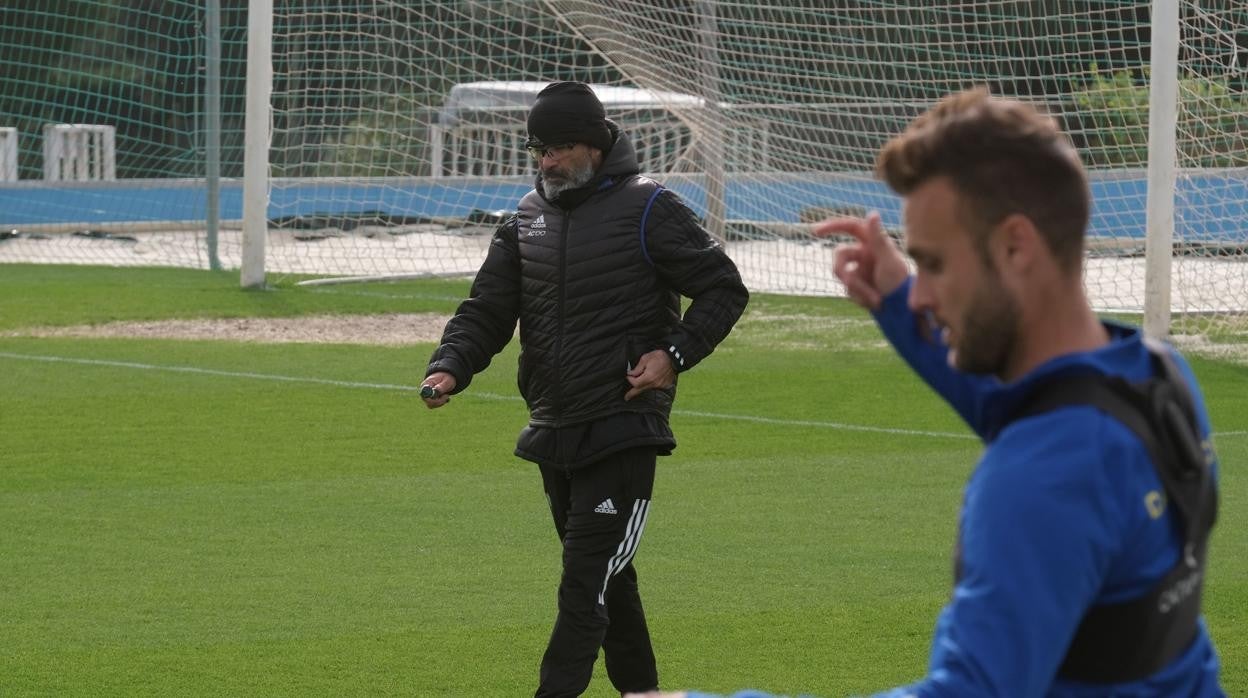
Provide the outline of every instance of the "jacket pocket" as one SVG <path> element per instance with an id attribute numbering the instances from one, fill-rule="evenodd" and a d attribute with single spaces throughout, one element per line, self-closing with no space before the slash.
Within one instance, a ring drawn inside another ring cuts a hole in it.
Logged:
<path id="1" fill-rule="evenodd" d="M 532 372 L 531 368 L 525 359 L 525 352 L 522 346 L 519 355 L 517 369 L 517 386 L 520 394 L 528 403 L 528 392 L 529 382 Z"/>

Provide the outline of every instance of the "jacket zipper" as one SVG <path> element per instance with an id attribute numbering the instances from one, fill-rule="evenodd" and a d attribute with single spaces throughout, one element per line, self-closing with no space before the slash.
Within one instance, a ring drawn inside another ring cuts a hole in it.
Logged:
<path id="1" fill-rule="evenodd" d="M 562 351 L 566 329 L 566 288 L 567 266 L 568 234 L 570 227 L 571 211 L 565 211 L 562 220 L 560 242 L 558 276 L 558 295 L 557 308 L 558 322 L 554 361 L 555 377 L 555 428 L 562 427 L 563 388 L 562 373 Z"/>

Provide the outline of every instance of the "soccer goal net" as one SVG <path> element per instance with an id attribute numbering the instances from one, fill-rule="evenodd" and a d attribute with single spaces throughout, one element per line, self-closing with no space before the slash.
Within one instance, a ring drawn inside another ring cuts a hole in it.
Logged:
<path id="1" fill-rule="evenodd" d="M 1207 335 L 1248 309 L 1247 73 L 1248 9 L 1233 0 L 1042 2 L 971 0 L 959 3 L 684 0 L 483 0 L 390 2 L 375 0 L 250 0 L 248 55 L 240 51 L 241 12 L 225 12 L 223 218 L 234 225 L 250 202 L 247 232 L 222 231 L 221 263 L 243 269 L 244 284 L 291 274 L 333 277 L 473 274 L 482 259 L 495 226 L 531 185 L 536 168 L 523 152 L 524 118 L 537 90 L 552 80 L 580 80 L 594 85 L 610 114 L 637 143 L 643 167 L 685 198 L 726 246 L 754 292 L 833 295 L 843 292 L 831 273 L 831 246 L 810 238 L 808 225 L 829 215 L 880 211 L 888 227 L 900 227 L 899 201 L 870 175 L 877 148 L 943 95 L 974 85 L 1037 103 L 1063 122 L 1090 169 L 1095 200 L 1086 272 L 1088 292 L 1101 311 L 1150 312 L 1155 330 Z M 129 129 L 117 139 L 118 150 L 142 149 L 140 129 Z M 127 184 L 129 152 L 117 152 L 117 180 L 100 191 Z M 203 37 L 192 30 L 183 45 L 160 44 L 165 50 L 203 50 Z M 250 131 L 243 149 L 240 118 L 243 85 Z M 200 114 L 195 99 L 180 107 Z"/>

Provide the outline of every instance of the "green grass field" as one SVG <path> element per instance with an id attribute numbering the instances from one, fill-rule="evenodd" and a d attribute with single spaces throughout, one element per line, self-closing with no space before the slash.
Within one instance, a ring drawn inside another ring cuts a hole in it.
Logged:
<path id="1" fill-rule="evenodd" d="M 526 413 L 514 389 L 515 346 L 446 408 L 429 412 L 414 394 L 432 345 L 257 344 L 228 341 L 38 338 L 13 332 L 34 326 L 156 319 L 451 311 L 468 288 L 463 280 L 239 291 L 236 275 L 179 271 L 0 265 L 0 696 L 336 695 L 530 696 L 553 615 L 560 553 L 535 468 L 510 454 Z M 868 317 L 844 301 L 762 296 L 718 352 L 683 379 L 673 424 L 681 446 L 660 464 L 654 507 L 637 561 L 664 685 L 726 691 L 746 686 L 827 696 L 868 693 L 922 676 L 933 619 L 950 590 L 950 552 L 962 487 L 980 447 L 963 426 L 884 346 Z M 1248 450 L 1248 366 L 1193 358 L 1208 398 L 1222 461 L 1222 501 L 1205 603 L 1230 695 L 1248 695 Z M 588 696 L 613 696 L 601 666 Z"/>

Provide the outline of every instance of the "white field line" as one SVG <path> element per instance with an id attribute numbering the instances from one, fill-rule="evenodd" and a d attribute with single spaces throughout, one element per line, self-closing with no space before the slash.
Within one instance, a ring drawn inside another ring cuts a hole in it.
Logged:
<path id="1" fill-rule="evenodd" d="M 15 360 L 125 368 L 147 371 L 159 371 L 246 379 L 333 386 L 338 387 L 396 391 L 418 393 L 420 386 L 352 381 L 210 369 L 188 366 L 174 366 L 107 360 L 0 352 L 0 358 Z M 672 413 L 683 416 L 795 427 L 805 427 L 937 438 L 978 439 L 973 434 L 868 426 L 825 421 L 784 419 L 747 415 L 729 414 L 675 409 Z M 518 396 L 475 391 L 469 396 L 486 400 L 520 401 Z M 1232 437 L 1248 435 L 1248 430 L 1215 432 L 1214 437 Z"/>
<path id="2" fill-rule="evenodd" d="M 144 371 L 158 371 L 211 376 L 353 388 L 418 393 L 419 386 L 351 381 L 212 369 L 189 366 L 173 366 L 121 361 L 0 352 L 0 358 L 13 360 L 97 366 L 113 368 L 125 368 Z M 673 410 L 674 414 L 691 417 L 737 421 L 780 426 L 805 427 L 938 438 L 975 439 L 973 435 L 961 433 L 903 429 L 810 420 L 793 420 L 754 416 L 682 410 Z M 503 395 L 473 390 L 468 396 L 488 400 L 519 401 L 519 396 Z"/>

